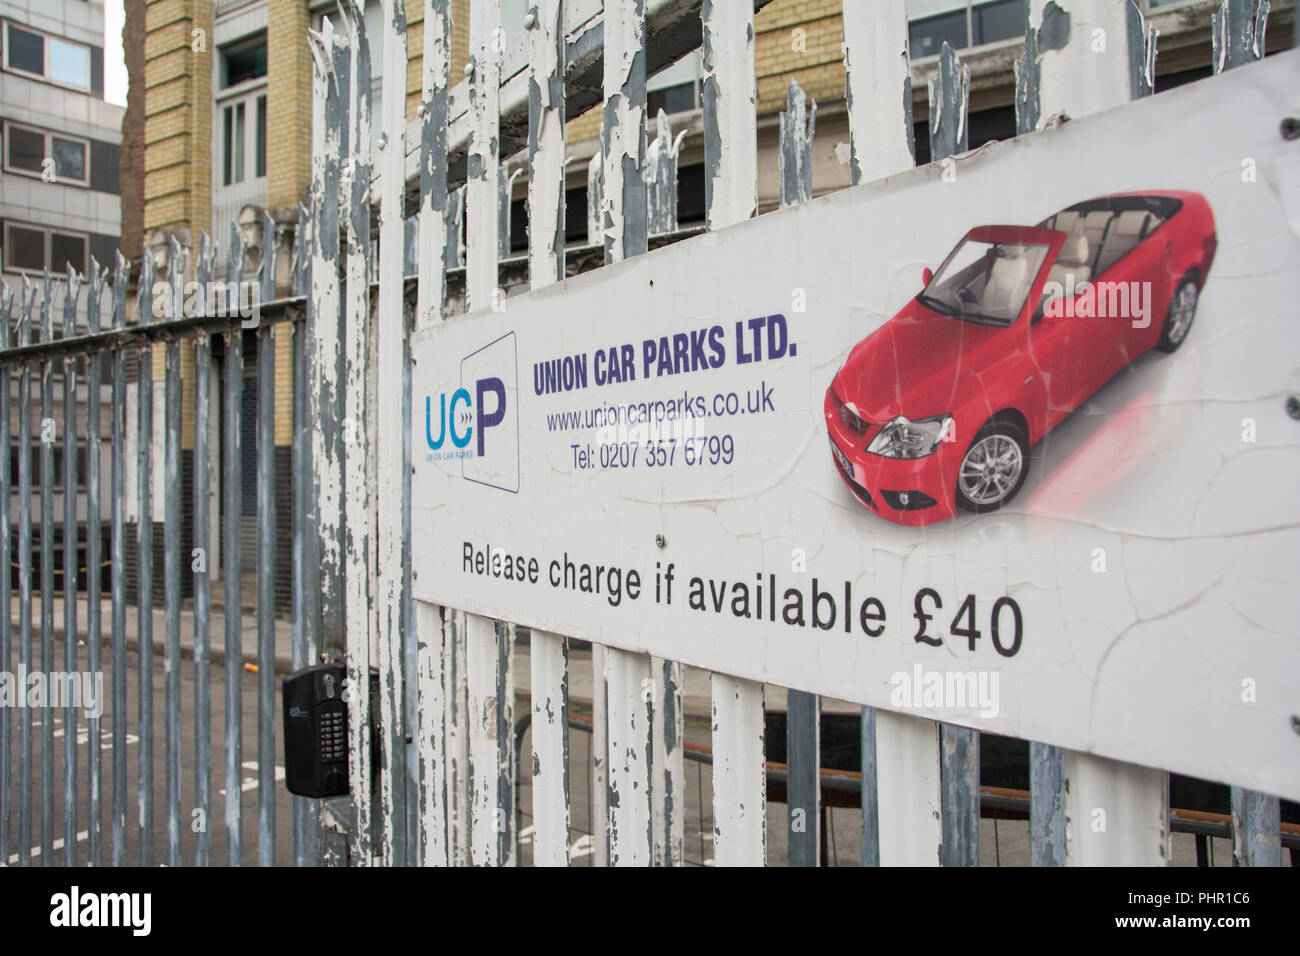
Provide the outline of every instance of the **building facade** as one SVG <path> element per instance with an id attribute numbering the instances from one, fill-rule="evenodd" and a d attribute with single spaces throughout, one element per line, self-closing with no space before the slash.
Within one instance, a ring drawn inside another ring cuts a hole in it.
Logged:
<path id="1" fill-rule="evenodd" d="M 0 139 L 3 143 L 3 165 L 0 171 L 0 218 L 5 278 L 13 285 L 25 273 L 38 278 L 44 269 L 61 276 L 68 262 L 80 273 L 87 273 L 92 255 L 101 264 L 111 264 L 120 240 L 119 155 L 123 109 L 104 100 L 104 3 L 95 0 L 0 0 L 0 44 L 3 56 L 0 84 Z"/>

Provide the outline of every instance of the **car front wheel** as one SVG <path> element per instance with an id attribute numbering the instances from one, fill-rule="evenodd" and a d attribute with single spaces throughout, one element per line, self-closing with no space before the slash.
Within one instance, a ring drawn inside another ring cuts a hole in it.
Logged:
<path id="1" fill-rule="evenodd" d="M 1199 288 L 1194 276 L 1189 276 L 1183 278 L 1173 293 L 1162 332 L 1161 339 L 1156 348 L 1166 353 L 1171 353 L 1177 350 L 1185 340 L 1194 320 L 1199 294 Z"/>
<path id="2" fill-rule="evenodd" d="M 961 462 L 957 480 L 956 499 L 958 507 L 977 514 L 996 510 L 1011 500 L 1023 484 L 1028 472 L 1028 444 L 1026 435 L 1020 427 L 1012 422 L 996 420 L 988 423 L 977 433 Z"/>

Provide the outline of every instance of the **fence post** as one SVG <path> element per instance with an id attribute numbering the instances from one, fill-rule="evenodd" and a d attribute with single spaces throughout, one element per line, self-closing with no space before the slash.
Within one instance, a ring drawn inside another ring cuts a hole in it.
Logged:
<path id="1" fill-rule="evenodd" d="M 646 252 L 648 238 L 646 166 L 646 130 L 645 19 L 642 4 L 610 4 L 605 8 L 603 78 L 605 108 L 600 135 L 604 181 L 601 205 L 605 261 L 610 264 Z M 652 805 L 659 795 L 652 793 L 651 730 L 656 693 L 650 679 L 650 661 L 647 655 L 606 648 L 603 677 L 606 690 L 606 729 L 608 841 L 610 865 L 648 865 L 653 861 Z"/>
<path id="2" fill-rule="evenodd" d="M 967 120 L 970 84 L 970 68 L 962 63 L 946 40 L 941 48 L 937 73 L 929 81 L 929 124 L 932 161 L 944 159 L 967 151 L 969 136 Z"/>
<path id="3" fill-rule="evenodd" d="M 1235 865 L 1280 867 L 1282 863 L 1282 851 L 1280 835 L 1280 806 L 1278 798 L 1239 788 L 1234 786 L 1231 790 L 1231 807 L 1233 834 L 1233 856 Z"/>
<path id="4" fill-rule="evenodd" d="M 126 420 L 126 394 L 125 349 L 119 348 L 112 351 L 111 460 L 111 631 L 113 742 L 111 841 L 112 866 L 125 866 L 127 697 L 125 628 L 126 618 L 124 487 Z M 126 292 L 130 271 L 129 263 L 119 249 L 115 257 L 113 292 L 112 328 L 119 329 L 126 327 Z"/>
<path id="5" fill-rule="evenodd" d="M 562 0 L 539 0 L 526 18 L 530 47 L 528 167 L 529 273 L 531 289 L 541 289 L 565 277 L 565 107 L 564 92 L 565 32 Z M 539 866 L 567 866 L 569 862 L 570 789 L 568 640 L 564 636 L 533 630 L 530 637 L 533 831 L 533 862 Z"/>
<path id="6" fill-rule="evenodd" d="M 370 866 L 375 848 L 371 829 L 376 825 L 373 806 L 370 724 L 372 704 L 369 681 L 372 639 L 376 624 L 372 588 L 373 503 L 367 489 L 372 473 L 369 466 L 370 414 L 368 373 L 371 318 L 370 299 L 371 60 L 364 16 L 357 0 L 345 0 L 339 5 L 348 33 L 350 59 L 347 167 L 344 173 L 345 278 L 343 467 L 344 529 L 343 579 L 345 588 L 346 654 L 349 712 L 360 718 L 349 720 L 349 776 L 354 815 L 350 843 L 352 865 Z"/>
<path id="7" fill-rule="evenodd" d="M 153 528 L 151 492 L 153 422 L 152 347 L 144 346 L 138 352 L 138 401 L 137 480 L 139 501 L 137 519 L 138 702 L 139 748 L 138 752 L 139 848 L 139 866 L 153 866 L 153 670 L 152 635 L 153 577 Z M 142 251 L 142 269 L 138 284 L 137 319 L 140 325 L 149 324 L 155 268 L 151 250 L 146 243 Z"/>
<path id="8" fill-rule="evenodd" d="M 467 615 L 465 672 L 468 682 L 469 801 L 470 857 L 474 865 L 505 865 L 514 864 L 513 749 L 513 627 L 473 615 Z M 466 299 L 468 312 L 491 306 L 494 310 L 505 308 L 499 287 L 499 193 L 498 189 L 501 28 L 499 3 L 477 0 L 471 4 L 469 84 L 471 135 L 467 165 L 467 210 Z"/>
<path id="9" fill-rule="evenodd" d="M 787 693 L 787 810 L 788 860 L 790 866 L 815 867 L 821 864 L 820 737 L 821 705 L 819 695 L 791 689 Z M 807 203 L 812 197 L 812 144 L 815 130 L 816 102 L 808 109 L 805 94 L 795 80 L 790 81 L 786 108 L 779 116 L 778 176 L 781 208 Z"/>
<path id="10" fill-rule="evenodd" d="M 168 866 L 181 866 L 180 837 L 180 799 L 181 777 L 180 730 L 180 614 L 181 586 L 180 553 L 180 494 L 181 394 L 180 341 L 170 337 L 165 346 L 164 395 L 164 544 L 165 662 L 164 673 L 165 713 L 164 742 L 165 856 Z M 182 317 L 185 257 L 174 235 L 169 242 L 167 283 L 169 291 L 166 321 L 175 321 Z"/>
<path id="11" fill-rule="evenodd" d="M 1167 776 L 1164 771 L 1106 759 L 1087 754 L 1067 751 L 1064 758 L 1065 824 L 1068 864 L 1091 866 L 1163 866 L 1169 864 L 1169 834 L 1167 800 Z"/>
<path id="12" fill-rule="evenodd" d="M 77 356 L 62 359 L 63 373 L 63 605 L 65 669 L 69 675 L 77 673 L 78 616 L 77 609 L 78 557 L 77 552 L 77 433 L 76 424 Z M 77 708 L 69 704 L 64 713 L 64 865 L 75 866 L 77 861 L 78 831 L 77 754 L 78 725 Z M 66 291 L 63 306 L 63 337 L 76 335 L 76 315 L 81 279 L 69 264 L 66 270 Z M 94 403 L 88 392 L 88 406 Z"/>
<path id="13" fill-rule="evenodd" d="M 1113 107 L 1150 92 L 1154 76 L 1155 35 L 1132 0 L 1031 0 L 1025 55 L 1016 66 L 1017 132 L 1022 133 L 1038 129 L 1059 113 L 1074 119 Z"/>
<path id="14" fill-rule="evenodd" d="M 408 431 L 392 427 L 405 416 L 411 398 L 405 377 L 404 258 L 405 70 L 385 69 L 383 76 L 381 131 L 379 142 L 379 297 L 376 336 L 376 401 L 379 424 L 375 437 L 377 469 L 376 483 L 378 563 L 377 589 L 372 598 L 377 610 L 383 760 L 381 782 L 381 811 L 384 815 L 383 854 L 387 865 L 406 864 L 404 829 L 395 825 L 399 818 L 405 823 L 405 748 L 406 729 L 402 720 L 404 693 L 401 618 L 404 592 L 403 553 L 410 534 L 403 525 L 404 505 L 403 455 Z M 384 0 L 383 63 L 406 63 L 406 20 L 403 0 Z"/>
<path id="15" fill-rule="evenodd" d="M 422 101 L 416 113 L 421 120 L 420 156 L 419 271 L 415 325 L 418 331 L 443 320 L 448 260 L 447 102 L 450 79 L 451 22 L 448 0 L 426 0 L 423 25 L 423 78 Z M 444 737 L 444 724 L 448 704 L 445 671 L 456 643 L 448 643 L 443 610 L 421 602 L 415 612 L 417 694 L 415 731 L 419 757 L 419 859 L 424 865 L 446 865 L 449 861 L 449 810 L 455 793 L 449 792 L 449 757 Z"/>
<path id="16" fill-rule="evenodd" d="M 18 446 L 22 451 L 18 458 L 19 584 L 19 666 L 25 673 L 32 670 L 32 588 L 31 449 L 32 445 L 31 416 L 32 363 L 24 363 L 21 367 L 19 383 L 19 435 Z M 18 861 L 20 866 L 29 866 L 31 859 L 32 765 L 32 717 L 30 708 L 20 708 L 19 713 Z M 19 346 L 30 344 L 32 336 L 31 327 L 35 291 L 29 277 L 24 273 L 17 336 Z"/>
<path id="17" fill-rule="evenodd" d="M 54 613 L 53 561 L 54 551 L 53 525 L 54 519 L 53 496 L 55 477 L 53 450 L 56 434 L 46 430 L 54 426 L 52 407 L 54 392 L 54 362 L 49 358 L 41 360 L 40 507 L 41 670 L 48 674 L 54 667 L 53 629 Z M 40 851 L 42 866 L 48 866 L 53 857 L 54 826 L 53 811 L 53 760 L 49 758 L 54 749 L 53 721 L 48 714 L 42 716 L 40 793 L 41 803 L 40 830 Z M 48 343 L 54 339 L 53 310 L 53 287 L 48 269 L 42 277 L 41 340 Z"/>
<path id="18" fill-rule="evenodd" d="M 904 0 L 879 0 L 869 7 L 861 4 L 846 4 L 842 13 L 846 78 L 846 106 L 850 122 L 851 178 L 854 185 L 877 180 L 915 165 L 911 77 L 908 53 L 908 22 Z M 863 820 L 861 861 L 863 866 L 878 866 L 880 861 L 876 747 L 877 727 L 875 708 L 863 707 L 861 717 L 862 788 L 861 799 Z"/>
<path id="19" fill-rule="evenodd" d="M 1212 43 L 1212 66 L 1215 74 L 1263 58 L 1265 51 L 1265 34 L 1270 5 L 1269 0 L 1223 0 L 1222 4 L 1212 15 L 1211 21 Z"/>
<path id="20" fill-rule="evenodd" d="M 224 595 L 225 718 L 224 816 L 227 833 L 227 866 L 239 866 L 242 861 L 242 562 L 241 522 L 243 495 L 240 454 L 243 376 L 242 330 L 233 328 L 225 335 L 222 425 L 223 469 L 222 481 L 224 521 L 222 536 Z M 237 225 L 232 221 L 226 259 L 227 285 L 241 282 L 244 247 Z"/>
<path id="21" fill-rule="evenodd" d="M 754 19 L 751 4 L 706 4 L 702 10 L 703 42 L 703 104 L 705 159 L 706 223 L 711 232 L 753 217 L 757 211 L 757 163 L 755 98 Z M 766 781 L 764 739 L 763 684 L 714 673 L 711 677 L 713 749 L 714 858 L 717 865 L 764 865 L 766 861 Z"/>
<path id="22" fill-rule="evenodd" d="M 0 618 L 0 668 L 12 674 L 12 570 L 10 512 L 12 497 L 12 477 L 10 471 L 10 456 L 7 451 L 0 459 L 0 565 L 3 569 L 3 578 L 0 582 L 0 602 L 6 610 Z M 12 812 L 11 767 L 12 761 L 11 708 L 0 708 L 0 862 L 9 864 L 10 822 Z M 10 400 L 10 371 L 7 366 L 0 368 L 0 446 L 7 449 L 11 446 Z M 0 278 L 0 349 L 9 349 L 10 339 L 13 293 L 8 283 Z M 92 865 L 98 865 L 97 830 L 92 830 Z M 92 761 L 98 751 L 92 747 Z"/>
<path id="23" fill-rule="evenodd" d="M 210 405 L 210 335 L 200 333 L 194 344 L 195 392 L 193 447 L 193 547 L 201 564 L 192 568 L 194 595 L 194 677 L 195 809 L 201 814 L 202 826 L 195 836 L 195 866 L 209 866 L 211 861 L 211 766 L 210 604 L 211 530 L 209 505 L 208 436 Z M 195 264 L 195 280 L 205 296 L 213 272 L 215 249 L 207 233 L 201 230 L 198 255 Z"/>

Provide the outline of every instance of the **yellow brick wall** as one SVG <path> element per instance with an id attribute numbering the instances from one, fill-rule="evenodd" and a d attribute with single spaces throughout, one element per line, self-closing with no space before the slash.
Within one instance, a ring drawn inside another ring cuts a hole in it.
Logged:
<path id="1" fill-rule="evenodd" d="M 842 53 L 843 32 L 841 11 L 843 0 L 776 0 L 755 16 L 755 61 L 757 85 L 757 107 L 760 115 L 780 110 L 785 107 L 790 79 L 796 80 L 810 98 L 823 102 L 843 98 L 845 82 Z"/>
<path id="2" fill-rule="evenodd" d="M 153 0 L 146 5 L 144 50 L 146 63 L 144 143 L 145 149 L 144 226 L 146 233 L 156 228 L 183 229 L 195 242 L 200 226 L 206 223 L 210 206 L 211 108 L 211 0 Z M 195 50 L 195 30 L 201 31 L 203 49 Z"/>
<path id="3" fill-rule="evenodd" d="M 268 4 L 267 55 L 267 127 L 267 206 L 271 209 L 292 208 L 303 198 L 310 183 L 311 170 L 312 100 L 312 64 L 307 38 L 310 18 L 305 0 L 281 0 Z"/>

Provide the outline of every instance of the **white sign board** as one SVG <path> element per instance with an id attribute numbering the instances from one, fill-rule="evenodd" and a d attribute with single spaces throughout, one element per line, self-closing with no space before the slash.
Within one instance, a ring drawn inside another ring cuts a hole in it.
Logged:
<path id="1" fill-rule="evenodd" d="M 413 534 L 416 598 L 753 679 L 1300 798 L 1300 613 L 1300 423 L 1287 414 L 1287 396 L 1300 393 L 1300 143 L 1283 139 L 1280 121 L 1300 112 L 1300 55 L 1290 53 L 1126 107 L 696 238 L 429 330 L 414 341 Z"/>

